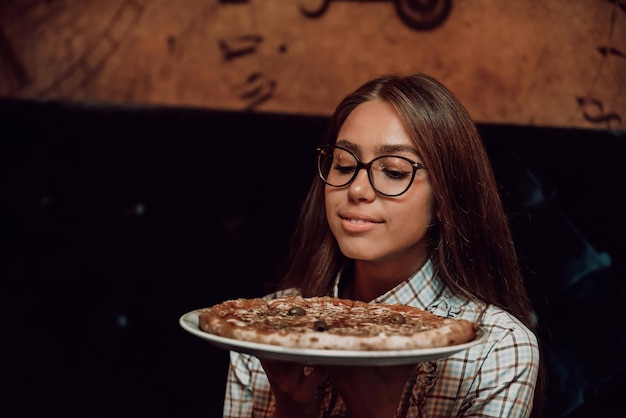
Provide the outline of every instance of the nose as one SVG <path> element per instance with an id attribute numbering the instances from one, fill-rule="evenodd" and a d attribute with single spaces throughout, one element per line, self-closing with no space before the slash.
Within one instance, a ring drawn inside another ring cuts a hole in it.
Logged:
<path id="1" fill-rule="evenodd" d="M 374 199 L 376 195 L 376 193 L 371 184 L 368 175 L 366 168 L 361 168 L 358 172 L 356 177 L 350 185 L 348 190 L 348 194 L 351 199 L 358 201 L 370 201 Z"/>

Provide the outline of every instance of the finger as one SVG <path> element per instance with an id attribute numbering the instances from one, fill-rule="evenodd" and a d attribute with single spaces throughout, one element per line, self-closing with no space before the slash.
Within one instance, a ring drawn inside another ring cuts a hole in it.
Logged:
<path id="1" fill-rule="evenodd" d="M 302 369 L 300 376 L 296 383 L 292 388 L 292 398 L 298 402 L 309 402 L 314 398 L 317 387 L 326 379 L 327 375 L 323 370 L 309 366 L 309 367 Z"/>
<path id="2" fill-rule="evenodd" d="M 300 385 L 301 383 L 306 377 L 304 370 L 305 366 L 302 364 L 290 362 L 278 361 L 274 360 L 260 359 L 265 372 L 273 387 L 275 387 L 285 392 L 293 392 L 293 389 Z"/>
<path id="3" fill-rule="evenodd" d="M 285 362 L 281 361 L 264 358 L 259 358 L 261 364 L 267 376 L 272 376 L 279 377 L 283 372 L 286 366 Z"/>
<path id="4" fill-rule="evenodd" d="M 272 387 L 276 390 L 289 394 L 294 400 L 302 402 L 310 401 L 314 396 L 315 391 L 319 384 L 325 380 L 327 376 L 324 369 L 303 364 L 261 359 L 261 363 L 264 369 Z"/>
<path id="5" fill-rule="evenodd" d="M 303 370 L 303 377 L 301 380 L 301 385 L 304 389 L 309 390 L 313 390 L 326 379 L 328 375 L 324 369 L 320 367 L 306 366 Z"/>

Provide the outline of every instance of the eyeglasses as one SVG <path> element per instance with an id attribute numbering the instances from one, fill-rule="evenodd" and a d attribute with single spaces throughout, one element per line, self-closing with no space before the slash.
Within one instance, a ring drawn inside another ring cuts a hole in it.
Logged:
<path id="1" fill-rule="evenodd" d="M 362 163 L 353 152 L 339 146 L 328 145 L 317 148 L 318 156 L 318 174 L 325 183 L 333 187 L 345 187 L 352 183 L 361 169 L 366 169 L 370 183 L 374 190 L 383 195 L 391 197 L 398 196 L 406 192 L 412 184 L 417 170 L 427 168 L 421 164 L 402 156 L 386 155 L 380 156 L 367 163 Z"/>

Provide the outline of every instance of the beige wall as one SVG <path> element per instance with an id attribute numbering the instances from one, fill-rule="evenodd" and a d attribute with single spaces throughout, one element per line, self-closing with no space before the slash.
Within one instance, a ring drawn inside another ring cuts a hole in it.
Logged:
<path id="1" fill-rule="evenodd" d="M 253 109 L 262 112 L 328 115 L 344 93 L 372 76 L 386 71 L 423 71 L 438 77 L 460 97 L 478 122 L 589 128 L 626 128 L 626 0 L 453 0 L 450 15 L 432 30 L 416 30 L 402 23 L 392 0 L 332 0 L 323 15 L 312 19 L 301 13 L 300 6 L 313 10 L 321 6 L 324 0 L 239 0 L 238 4 L 221 0 L 54 0 L 0 0 L 0 96 L 200 107 L 235 110 Z"/>

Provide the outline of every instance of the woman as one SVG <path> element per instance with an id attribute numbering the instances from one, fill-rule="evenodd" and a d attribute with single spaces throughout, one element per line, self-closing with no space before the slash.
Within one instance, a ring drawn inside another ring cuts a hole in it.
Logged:
<path id="1" fill-rule="evenodd" d="M 462 416 L 525 417 L 531 413 L 539 371 L 539 350 L 533 327 L 532 315 L 508 225 L 489 161 L 478 133 L 467 111 L 444 86 L 430 76 L 418 74 L 408 76 L 386 75 L 367 82 L 339 103 L 318 153 L 319 178 L 314 181 L 304 203 L 293 238 L 289 266 L 276 293 L 267 297 L 297 292 L 304 296 L 331 295 L 374 303 L 400 303 L 426 309 L 440 316 L 462 318 L 478 322 L 489 333 L 486 342 L 441 360 L 406 366 L 382 367 L 310 367 L 232 353 L 223 416 L 236 417 L 441 417 Z"/>

